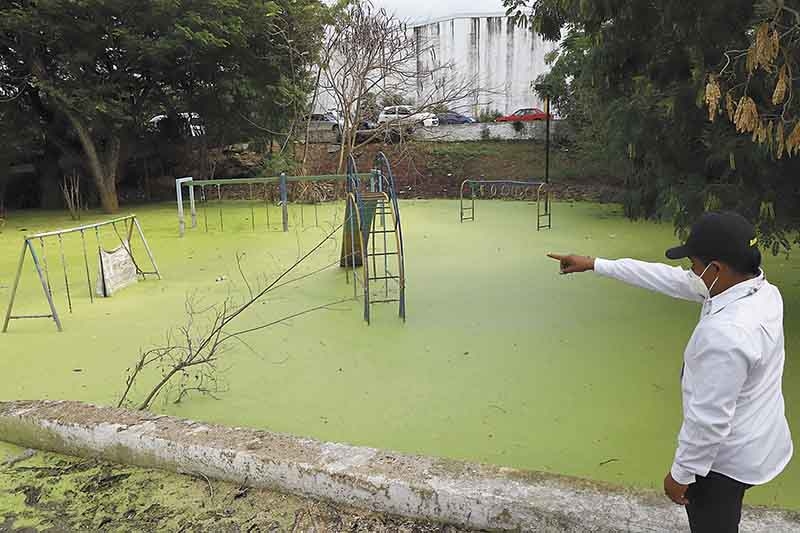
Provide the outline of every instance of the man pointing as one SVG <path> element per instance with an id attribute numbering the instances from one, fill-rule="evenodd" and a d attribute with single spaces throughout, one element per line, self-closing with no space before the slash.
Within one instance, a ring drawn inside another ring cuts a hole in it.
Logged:
<path id="1" fill-rule="evenodd" d="M 693 226 L 686 244 L 667 250 L 666 255 L 671 260 L 689 258 L 692 270 L 629 259 L 609 260 L 571 255 L 548 254 L 560 262 L 562 275 L 594 270 L 598 274 L 674 297 L 702 304 L 699 322 L 686 347 L 682 372 L 683 419 L 673 465 L 664 480 L 664 491 L 675 503 L 686 506 L 692 533 L 726 533 L 738 531 L 743 497 L 749 487 L 769 482 L 784 469 L 792 455 L 793 447 L 784 409 L 782 382 L 784 363 L 783 302 L 779 290 L 767 281 L 761 267 L 761 258 L 753 226 L 740 215 L 729 212 L 714 212 L 703 215 Z"/>

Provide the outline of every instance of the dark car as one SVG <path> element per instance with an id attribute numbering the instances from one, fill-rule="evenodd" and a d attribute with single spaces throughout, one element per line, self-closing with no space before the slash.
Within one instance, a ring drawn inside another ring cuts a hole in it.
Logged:
<path id="1" fill-rule="evenodd" d="M 476 120 L 470 117 L 454 112 L 448 112 L 437 115 L 440 124 L 443 125 L 465 124 L 476 123 Z"/>
<path id="2" fill-rule="evenodd" d="M 378 142 L 382 140 L 382 135 L 378 132 L 374 131 L 380 126 L 376 123 L 368 120 L 364 120 L 359 123 L 357 132 L 356 133 L 356 142 L 365 142 L 369 141 L 374 142 Z"/>

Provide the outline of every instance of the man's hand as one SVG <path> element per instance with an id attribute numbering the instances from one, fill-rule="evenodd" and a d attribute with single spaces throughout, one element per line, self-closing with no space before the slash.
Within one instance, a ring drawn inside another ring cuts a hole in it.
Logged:
<path id="1" fill-rule="evenodd" d="M 679 505 L 685 505 L 689 502 L 686 496 L 686 492 L 689 486 L 681 484 L 674 480 L 670 472 L 668 473 L 664 480 L 664 490 L 666 495 L 675 503 Z"/>
<path id="2" fill-rule="evenodd" d="M 585 256 L 571 255 L 564 255 L 548 253 L 547 256 L 560 262 L 560 274 L 567 274 L 578 273 L 593 270 L 594 268 L 594 258 Z"/>

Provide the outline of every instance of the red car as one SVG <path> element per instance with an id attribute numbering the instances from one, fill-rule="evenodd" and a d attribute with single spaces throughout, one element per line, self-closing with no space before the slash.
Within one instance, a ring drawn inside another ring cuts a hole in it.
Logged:
<path id="1" fill-rule="evenodd" d="M 494 122 L 521 122 L 545 120 L 547 118 L 547 114 L 543 111 L 537 108 L 524 108 L 516 111 L 512 114 L 507 116 L 499 117 Z M 552 115 L 550 117 L 552 120 Z"/>

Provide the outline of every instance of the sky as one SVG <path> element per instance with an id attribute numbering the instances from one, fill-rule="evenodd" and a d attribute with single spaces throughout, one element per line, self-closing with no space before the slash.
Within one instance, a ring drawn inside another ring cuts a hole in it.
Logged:
<path id="1" fill-rule="evenodd" d="M 414 22 L 458 14 L 491 13 L 504 11 L 502 0 L 373 0 L 374 4 L 396 14 L 400 19 L 407 19 Z"/>

